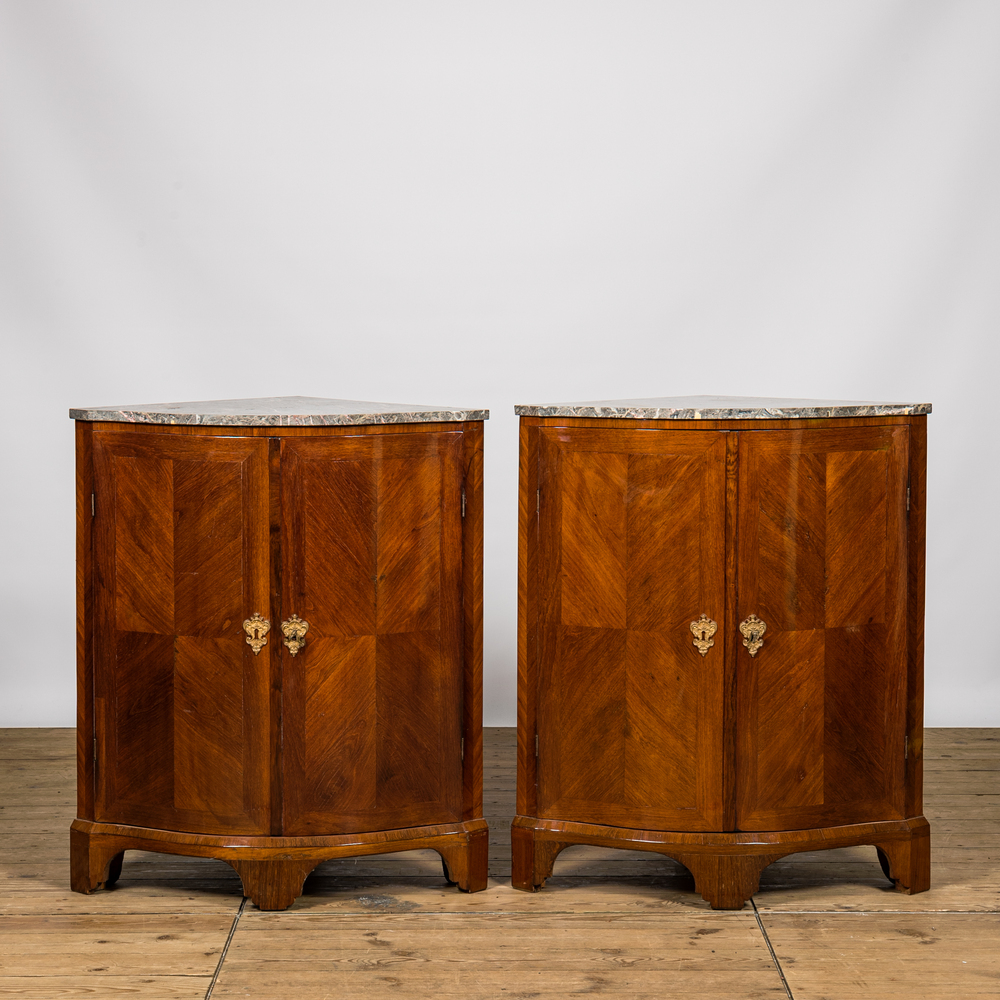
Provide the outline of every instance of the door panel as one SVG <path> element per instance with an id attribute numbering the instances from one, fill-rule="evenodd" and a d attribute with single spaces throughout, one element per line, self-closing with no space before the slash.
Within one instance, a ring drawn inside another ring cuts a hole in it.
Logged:
<path id="1" fill-rule="evenodd" d="M 265 441 L 217 437 L 185 437 L 168 433 L 99 431 L 94 436 L 96 573 L 95 586 L 95 706 L 102 743 L 98 750 L 96 817 L 100 821 L 193 832 L 265 833 L 268 825 L 269 657 L 274 639 L 254 658 L 241 624 L 255 612 L 268 616 L 267 446 Z"/>
<path id="2" fill-rule="evenodd" d="M 738 827 L 745 830 L 795 829 L 901 817 L 905 675 L 907 427 L 903 426 L 741 432 L 738 603 L 740 621 L 754 613 L 766 622 L 764 644 L 753 659 L 742 645 L 738 651 Z"/>
<path id="3" fill-rule="evenodd" d="M 282 439 L 282 466 L 284 617 L 296 614 L 310 623 L 305 648 L 293 659 L 283 652 L 285 834 L 290 835 L 336 834 L 458 821 L 462 817 L 461 716 L 463 672 L 461 516 L 462 434 L 430 432 Z"/>
<path id="4" fill-rule="evenodd" d="M 726 466 L 724 433 L 694 431 L 606 430 L 591 428 L 542 428 L 539 433 L 540 532 L 546 543 L 539 559 L 538 816 L 642 829 L 720 830 L 722 814 Z M 703 612 L 720 624 L 714 646 L 703 659 L 694 646 L 689 626 Z"/>

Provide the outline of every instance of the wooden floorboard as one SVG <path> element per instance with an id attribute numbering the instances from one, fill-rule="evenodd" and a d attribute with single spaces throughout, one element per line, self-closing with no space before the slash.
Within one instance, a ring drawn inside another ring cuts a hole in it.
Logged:
<path id="1" fill-rule="evenodd" d="M 68 827 L 75 814 L 75 736 L 72 730 L 0 730 L 0 997 L 187 998 L 220 997 L 292 998 L 431 997 L 558 998 L 590 993 L 630 997 L 787 998 L 798 1000 L 841 1000 L 1000 996 L 1000 730 L 928 730 L 925 735 L 925 810 L 932 823 L 932 889 L 915 897 L 896 893 L 882 875 L 872 847 L 813 852 L 782 859 L 765 871 L 754 903 L 737 912 L 713 912 L 696 892 L 686 869 L 662 855 L 579 846 L 562 852 L 544 891 L 533 895 L 513 890 L 510 884 L 510 820 L 514 814 L 515 730 L 488 729 L 485 742 L 485 814 L 491 826 L 490 885 L 483 893 L 465 894 L 444 884 L 438 855 L 425 851 L 326 862 L 307 879 L 304 893 L 287 912 L 262 913 L 243 903 L 240 880 L 224 862 L 128 851 L 120 882 L 111 890 L 81 896 L 68 889 Z"/>
<path id="2" fill-rule="evenodd" d="M 346 998 L 394 995 L 428 997 L 560 996 L 584 993 L 625 996 L 783 997 L 781 985 L 753 914 L 724 915 L 710 912 L 695 914 L 649 914 L 427 913 L 387 914 L 380 917 L 306 913 L 248 914 L 240 924 L 214 996 L 245 996 L 262 985 L 301 998 Z"/>
<path id="3" fill-rule="evenodd" d="M 1000 914 L 925 913 L 842 913 L 838 914 L 763 914 L 762 922 L 796 1000 L 819 998 L 921 1000 L 933 998 L 996 997 L 1000 994 Z"/>

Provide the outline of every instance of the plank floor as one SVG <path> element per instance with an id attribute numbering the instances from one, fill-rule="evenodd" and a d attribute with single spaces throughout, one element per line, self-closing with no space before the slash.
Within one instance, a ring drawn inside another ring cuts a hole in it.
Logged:
<path id="1" fill-rule="evenodd" d="M 932 890 L 911 897 L 895 893 L 882 875 L 872 847 L 795 855 L 766 869 L 757 896 L 740 912 L 714 912 L 693 890 L 693 881 L 681 865 L 646 853 L 575 847 L 561 854 L 544 892 L 520 893 L 511 888 L 509 824 L 514 810 L 514 729 L 489 729 L 486 734 L 486 815 L 491 827 L 491 880 L 487 891 L 466 895 L 444 884 L 438 855 L 425 851 L 325 862 L 307 879 L 303 896 L 288 911 L 264 914 L 243 899 L 239 879 L 226 863 L 130 851 L 115 889 L 84 896 L 68 890 L 68 827 L 75 814 L 75 733 L 65 729 L 0 729 L 0 995 L 39 998 L 256 998 L 266 1000 L 381 997 L 556 998 L 592 994 L 637 998 L 702 997 L 712 1000 L 826 1000 L 1000 997 L 1000 729 L 931 729 L 925 736 L 925 801 L 932 828 Z"/>

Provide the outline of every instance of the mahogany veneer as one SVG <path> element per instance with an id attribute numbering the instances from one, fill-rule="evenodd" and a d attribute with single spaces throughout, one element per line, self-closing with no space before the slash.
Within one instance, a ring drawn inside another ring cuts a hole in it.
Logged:
<path id="1" fill-rule="evenodd" d="M 224 859 L 240 873 L 246 894 L 262 909 L 282 909 L 294 902 L 308 873 L 324 859 L 423 848 L 441 853 L 446 878 L 468 892 L 486 888 L 488 830 L 482 815 L 482 420 L 322 426 L 256 426 L 200 426 L 77 419 L 78 628 L 78 817 L 72 826 L 72 889 L 86 893 L 117 880 L 126 848 Z M 304 646 L 293 655 L 280 626 L 294 614 L 309 623 Z M 255 655 L 243 625 L 256 613 L 271 623 L 265 644 Z"/>
<path id="2" fill-rule="evenodd" d="M 541 889 L 559 851 L 573 843 L 658 851 L 688 866 L 702 895 L 714 908 L 739 908 L 756 890 L 762 868 L 788 853 L 863 844 L 874 845 L 887 876 L 905 893 L 929 888 L 929 827 L 922 814 L 922 691 L 926 416 L 911 413 L 900 416 L 764 419 L 664 419 L 522 415 L 520 445 L 518 803 L 512 830 L 514 887 L 529 891 Z M 738 625 L 754 614 L 766 623 L 762 647 L 752 656 Z M 712 646 L 701 656 L 690 627 L 703 613 L 717 624 Z"/>

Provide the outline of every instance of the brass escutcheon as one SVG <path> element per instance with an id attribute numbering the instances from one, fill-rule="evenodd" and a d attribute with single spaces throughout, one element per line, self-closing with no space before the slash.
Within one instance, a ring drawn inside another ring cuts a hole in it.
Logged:
<path id="1" fill-rule="evenodd" d="M 294 614 L 280 625 L 284 637 L 284 643 L 288 648 L 291 656 L 295 656 L 305 645 L 305 636 L 309 628 L 309 624 Z"/>
<path id="2" fill-rule="evenodd" d="M 714 636 L 718 627 L 716 622 L 703 613 L 698 620 L 691 623 L 689 627 L 694 637 L 693 644 L 704 658 L 708 650 L 714 645 Z"/>
<path id="3" fill-rule="evenodd" d="M 260 650 L 267 643 L 266 636 L 271 627 L 270 622 L 265 619 L 258 613 L 254 613 L 251 618 L 243 622 L 243 628 L 247 634 L 246 641 L 251 647 L 255 655 L 259 654 Z"/>
<path id="4" fill-rule="evenodd" d="M 748 650 L 751 657 L 755 656 L 763 644 L 763 636 L 768 626 L 753 613 L 747 619 L 740 624 L 739 628 L 744 637 L 743 644 Z"/>

